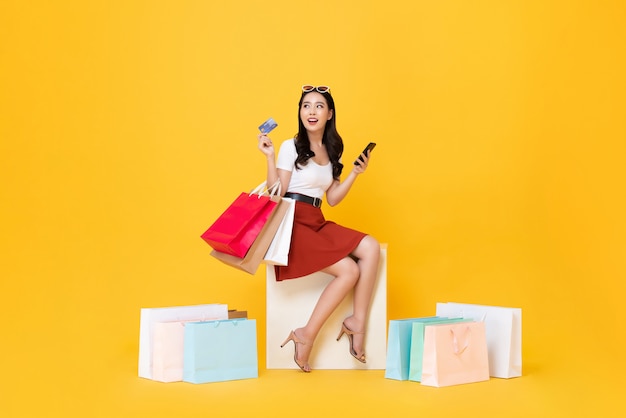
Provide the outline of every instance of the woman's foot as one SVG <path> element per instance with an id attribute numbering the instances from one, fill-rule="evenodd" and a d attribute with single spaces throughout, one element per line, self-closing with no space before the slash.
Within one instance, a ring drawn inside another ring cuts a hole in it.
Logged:
<path id="1" fill-rule="evenodd" d="M 298 337 L 302 333 L 302 329 L 297 329 L 291 332 L 285 341 L 281 346 L 281 348 L 285 346 L 289 341 L 294 341 L 294 361 L 302 371 L 307 373 L 311 371 L 308 361 L 312 345 L 307 343 L 303 340 Z"/>
<path id="2" fill-rule="evenodd" d="M 366 359 L 364 348 L 364 342 L 365 338 L 364 325 L 357 320 L 352 316 L 345 319 L 342 325 L 342 329 L 337 340 L 345 333 L 348 337 L 350 346 L 349 349 L 351 355 L 360 362 L 365 363 Z"/>

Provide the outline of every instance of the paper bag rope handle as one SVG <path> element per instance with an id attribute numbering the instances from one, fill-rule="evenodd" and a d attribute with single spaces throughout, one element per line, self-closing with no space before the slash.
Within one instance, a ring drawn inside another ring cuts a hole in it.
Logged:
<path id="1" fill-rule="evenodd" d="M 466 327 L 466 331 L 464 334 L 465 338 L 465 342 L 463 346 L 459 350 L 459 345 L 457 336 L 454 331 L 454 329 L 450 328 L 450 332 L 452 337 L 454 352 L 455 355 L 461 355 L 468 347 L 469 346 L 471 330 L 469 326 Z"/>
<path id="2" fill-rule="evenodd" d="M 254 194 L 258 194 L 258 198 L 265 195 L 273 196 L 278 195 L 282 195 L 281 190 L 282 192 L 282 187 L 279 179 L 269 188 L 266 187 L 266 181 L 263 182 L 256 187 L 250 192 L 249 196 Z"/>

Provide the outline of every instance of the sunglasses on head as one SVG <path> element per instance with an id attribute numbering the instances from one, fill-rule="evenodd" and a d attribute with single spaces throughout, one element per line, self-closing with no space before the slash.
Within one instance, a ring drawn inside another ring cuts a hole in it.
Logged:
<path id="1" fill-rule="evenodd" d="M 303 85 L 302 90 L 304 93 L 308 93 L 314 91 L 314 90 L 320 93 L 327 93 L 330 91 L 330 87 L 326 86 L 321 86 Z"/>

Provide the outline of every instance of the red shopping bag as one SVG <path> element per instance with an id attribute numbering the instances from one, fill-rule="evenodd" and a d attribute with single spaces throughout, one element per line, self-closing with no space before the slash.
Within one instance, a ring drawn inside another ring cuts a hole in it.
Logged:
<path id="1" fill-rule="evenodd" d="M 241 193 L 235 200 L 209 228 L 200 236 L 216 251 L 243 258 L 246 254 L 276 208 L 281 198 L 276 193 L 279 187 L 275 185 L 269 190 L 265 189 L 265 182 L 249 193 Z"/>
<path id="2" fill-rule="evenodd" d="M 254 275 L 262 262 L 265 255 L 282 221 L 286 214 L 288 208 L 288 204 L 283 198 L 278 204 L 277 208 L 263 228 L 244 258 L 234 256 L 213 250 L 210 255 L 226 264 Z"/>

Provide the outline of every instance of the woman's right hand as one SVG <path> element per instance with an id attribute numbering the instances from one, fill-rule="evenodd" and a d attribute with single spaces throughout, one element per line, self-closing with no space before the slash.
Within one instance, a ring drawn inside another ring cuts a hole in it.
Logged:
<path id="1" fill-rule="evenodd" d="M 274 156 L 275 151 L 274 148 L 273 144 L 271 140 L 267 135 L 263 134 L 259 134 L 258 137 L 258 147 L 260 151 L 268 157 Z"/>

